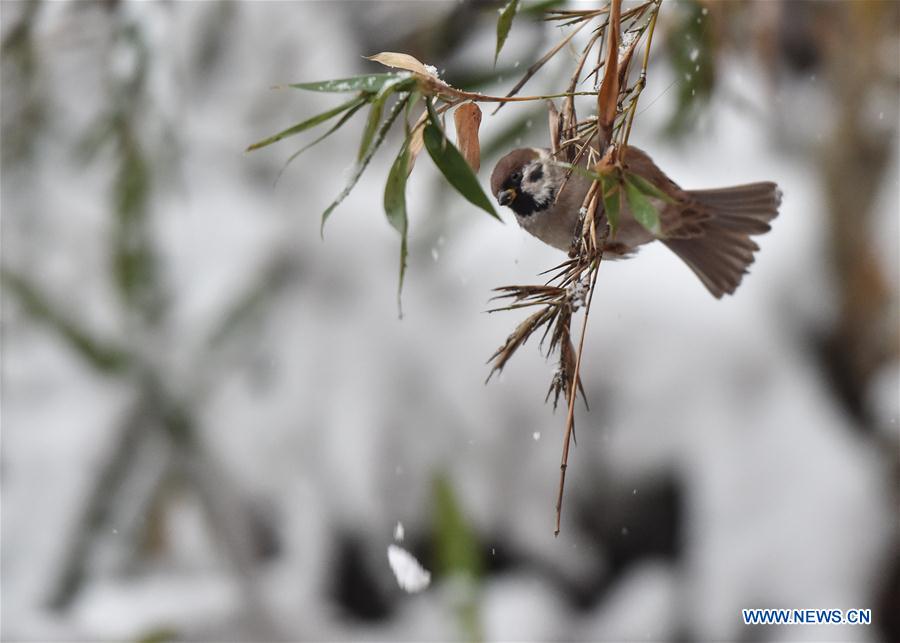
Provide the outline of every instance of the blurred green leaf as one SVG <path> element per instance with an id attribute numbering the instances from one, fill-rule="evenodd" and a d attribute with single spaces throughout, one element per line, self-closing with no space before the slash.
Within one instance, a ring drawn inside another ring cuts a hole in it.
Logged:
<path id="1" fill-rule="evenodd" d="M 403 286 L 408 254 L 407 243 L 408 221 L 405 192 L 408 172 L 410 138 L 408 136 L 404 141 L 401 151 L 391 167 L 385 187 L 384 198 L 384 209 L 389 222 L 401 235 L 399 278 L 397 295 L 398 303 L 398 313 L 402 318 L 401 295 Z"/>
<path id="2" fill-rule="evenodd" d="M 300 133 L 332 118 L 348 110 L 353 110 L 368 101 L 368 97 L 364 94 L 355 98 L 332 109 L 317 115 L 298 124 L 282 131 L 274 135 L 250 145 L 246 150 L 247 152 L 262 148 L 279 141 L 287 137 Z"/>
<path id="3" fill-rule="evenodd" d="M 435 164 L 449 182 L 463 197 L 495 218 L 501 220 L 482 188 L 476 176 L 460 152 L 446 137 L 439 125 L 435 124 L 432 116 L 424 129 L 423 139 L 425 147 Z"/>
<path id="4" fill-rule="evenodd" d="M 648 196 L 660 199 L 669 203 L 675 203 L 675 200 L 655 185 L 636 173 L 626 172 L 626 180 L 632 183 L 644 194 Z"/>
<path id="5" fill-rule="evenodd" d="M 633 217 L 644 227 L 658 237 L 661 233 L 661 229 L 658 211 L 644 193 L 630 179 L 631 175 L 626 175 L 625 188 L 626 197 L 629 209 Z"/>
<path id="6" fill-rule="evenodd" d="M 437 476 L 434 482 L 435 530 L 436 546 L 436 568 L 443 576 L 459 573 L 467 575 L 475 581 L 482 575 L 482 563 L 479 546 L 474 531 L 463 513 L 449 480 L 444 476 Z"/>
<path id="7" fill-rule="evenodd" d="M 674 137 L 682 136 L 691 131 L 703 109 L 707 106 L 715 88 L 716 68 L 713 16 L 709 15 L 707 3 L 696 0 L 688 0 L 672 4 L 670 19 L 671 36 L 666 39 L 667 55 L 660 57 L 671 65 L 674 76 L 678 80 L 675 90 L 675 109 L 665 127 L 665 134 Z"/>
<path id="8" fill-rule="evenodd" d="M 121 373 L 131 365 L 131 355 L 123 348 L 105 343 L 94 337 L 74 321 L 62 313 L 54 304 L 23 276 L 4 267 L 0 272 L 0 281 L 6 290 L 18 300 L 28 314 L 37 320 L 44 323 L 58 334 L 76 353 L 97 370 L 106 373 Z"/>
<path id="9" fill-rule="evenodd" d="M 618 229 L 620 216 L 621 194 L 621 184 L 617 175 L 606 175 L 601 178 L 602 199 L 605 212 L 612 236 L 614 237 Z"/>
<path id="10" fill-rule="evenodd" d="M 293 88 L 311 91 L 339 93 L 360 91 L 371 93 L 377 92 L 387 83 L 399 79 L 409 79 L 413 77 L 407 71 L 398 73 L 385 73 L 364 75 L 348 78 L 305 83 L 294 83 L 286 86 Z"/>
<path id="11" fill-rule="evenodd" d="M 177 631 L 172 628 L 164 627 L 161 627 L 152 629 L 140 635 L 136 642 L 137 643 L 168 643 L 180 640 L 181 638 Z"/>
<path id="12" fill-rule="evenodd" d="M 267 307 L 272 305 L 277 295 L 284 291 L 298 273 L 298 266 L 294 257 L 276 253 L 262 269 L 249 286 L 231 302 L 208 337 L 206 347 L 210 353 L 219 352 L 231 338 L 243 331 L 254 330 L 252 322 L 260 318 Z"/>
<path id="13" fill-rule="evenodd" d="M 48 100 L 39 78 L 39 71 L 42 63 L 39 46 L 41 42 L 37 19 L 45 4 L 37 1 L 24 4 L 19 12 L 8 12 L 3 15 L 5 33 L 0 50 L 3 63 L 3 88 L 5 96 L 3 108 L 5 114 L 14 114 L 15 118 L 4 118 L 2 124 L 2 158 L 3 162 L 24 160 L 35 151 L 35 145 L 48 121 Z M 12 23 L 9 13 L 19 13 L 18 20 Z"/>
<path id="14" fill-rule="evenodd" d="M 503 46 L 507 38 L 518 8 L 519 0 L 509 0 L 505 6 L 500 10 L 496 30 L 497 34 L 495 56 L 494 63 L 496 63 Z"/>
<path id="15" fill-rule="evenodd" d="M 477 588 L 483 573 L 483 562 L 480 548 L 475 532 L 461 507 L 451 484 L 445 476 L 437 476 L 434 481 L 434 501 L 435 569 L 444 577 L 456 576 L 470 582 L 461 585 L 462 595 L 457 598 L 457 609 L 462 629 L 465 633 L 465 638 L 470 641 L 482 641 L 483 637 L 479 621 L 479 604 Z"/>
<path id="16" fill-rule="evenodd" d="M 355 170 L 344 188 L 334 201 L 326 209 L 321 216 L 320 234 L 324 235 L 324 227 L 327 220 L 336 207 L 348 196 L 362 175 L 396 119 L 406 106 L 409 100 L 409 93 L 397 100 L 384 122 L 377 132 L 373 143 L 364 157 L 357 164 Z"/>
<path id="17" fill-rule="evenodd" d="M 548 10 L 564 4 L 568 0 L 540 0 L 534 3 L 525 5 L 521 8 L 520 13 L 541 17 Z"/>
<path id="18" fill-rule="evenodd" d="M 134 310 L 139 310 L 149 319 L 157 318 L 161 311 L 161 296 L 159 292 L 157 259 L 148 224 L 147 205 L 151 189 L 150 168 L 135 138 L 132 123 L 122 119 L 116 119 L 114 134 L 121 156 L 113 187 L 113 204 L 114 226 L 110 240 L 115 282 L 119 294 L 125 303 Z"/>

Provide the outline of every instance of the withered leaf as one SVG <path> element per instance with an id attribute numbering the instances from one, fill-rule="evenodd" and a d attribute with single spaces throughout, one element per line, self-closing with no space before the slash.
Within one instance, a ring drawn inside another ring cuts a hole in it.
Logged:
<path id="1" fill-rule="evenodd" d="M 454 119 L 456 130 L 458 148 L 473 171 L 477 173 L 480 168 L 480 154 L 479 131 L 482 115 L 481 109 L 475 102 L 468 102 L 459 106 L 454 113 Z"/>
<path id="2" fill-rule="evenodd" d="M 383 52 L 366 58 L 389 67 L 401 69 L 413 72 L 428 77 L 435 77 L 433 70 L 429 70 L 423 63 L 414 57 L 408 54 L 395 52 Z"/>
<path id="3" fill-rule="evenodd" d="M 607 39 L 608 45 L 604 74 L 598 97 L 598 123 L 603 134 L 603 145 L 608 144 L 616 115 L 619 90 L 618 59 L 620 18 L 621 14 L 621 0 L 610 0 L 610 14 Z"/>

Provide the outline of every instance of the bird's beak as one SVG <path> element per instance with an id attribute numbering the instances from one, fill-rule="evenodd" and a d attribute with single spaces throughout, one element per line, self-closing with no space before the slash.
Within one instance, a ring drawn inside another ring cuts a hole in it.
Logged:
<path id="1" fill-rule="evenodd" d="M 510 188 L 508 189 L 499 191 L 496 196 L 498 202 L 501 206 L 505 206 L 509 205 L 513 201 L 514 201 L 517 195 L 515 189 Z"/>

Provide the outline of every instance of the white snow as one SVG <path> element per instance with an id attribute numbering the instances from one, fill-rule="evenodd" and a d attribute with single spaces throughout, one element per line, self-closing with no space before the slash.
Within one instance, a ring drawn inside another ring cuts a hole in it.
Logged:
<path id="1" fill-rule="evenodd" d="M 425 570 L 414 556 L 404 549 L 391 543 L 387 549 L 388 561 L 399 586 L 408 593 L 419 593 L 429 586 L 431 579 L 431 573 Z"/>

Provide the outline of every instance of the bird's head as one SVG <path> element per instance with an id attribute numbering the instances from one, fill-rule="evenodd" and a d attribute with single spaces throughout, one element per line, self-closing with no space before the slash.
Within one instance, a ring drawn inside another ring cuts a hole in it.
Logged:
<path id="1" fill-rule="evenodd" d="M 494 169 L 491 179 L 491 189 L 500 205 L 509 206 L 518 216 L 528 216 L 546 209 L 552 205 L 556 197 L 560 181 L 560 172 L 546 151 L 535 148 L 520 148 L 512 151 L 499 160 Z"/>

